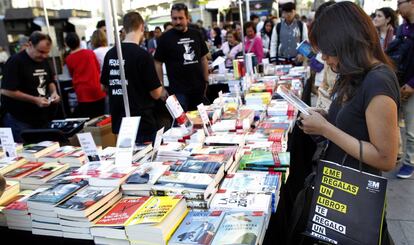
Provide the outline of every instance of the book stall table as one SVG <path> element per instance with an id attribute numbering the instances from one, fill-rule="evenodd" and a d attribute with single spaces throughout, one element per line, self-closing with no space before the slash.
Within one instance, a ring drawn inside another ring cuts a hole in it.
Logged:
<path id="1" fill-rule="evenodd" d="M 274 214 L 278 205 L 280 189 L 289 176 L 290 158 L 287 140 L 294 126 L 298 111 L 293 102 L 296 98 L 293 94 L 300 95 L 309 70 L 303 67 L 275 66 L 273 76 L 246 77 L 235 79 L 225 75 L 227 91 L 212 100 L 210 105 L 199 106 L 198 110 L 179 114 L 178 125 L 159 134 L 161 144 L 147 144 L 135 146 L 132 151 L 132 164 L 115 164 L 117 154 L 122 147 L 103 147 L 99 152 L 100 161 L 88 160 L 81 147 L 62 146 L 57 142 L 45 141 L 20 147 L 17 158 L 0 161 L 0 171 L 9 183 L 6 192 L 0 199 L 0 233 L 18 242 L 38 241 L 44 244 L 195 244 L 273 244 L 275 239 L 272 235 L 275 219 Z M 283 99 L 280 94 L 289 94 L 295 98 Z M 277 93 L 283 88 L 288 89 L 283 93 Z"/>

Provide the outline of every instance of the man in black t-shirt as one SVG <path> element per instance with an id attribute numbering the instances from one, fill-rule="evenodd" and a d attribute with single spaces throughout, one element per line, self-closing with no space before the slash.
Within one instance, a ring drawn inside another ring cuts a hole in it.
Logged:
<path id="1" fill-rule="evenodd" d="M 155 119 L 153 111 L 156 100 L 165 97 L 165 91 L 159 81 L 156 73 L 152 56 L 139 46 L 144 34 L 144 22 L 141 16 L 138 12 L 129 12 L 123 18 L 123 26 L 126 33 L 125 39 L 121 44 L 124 62 L 125 73 L 128 85 L 127 90 L 131 116 L 141 116 L 138 134 L 136 141 L 138 143 L 149 141 L 153 141 L 157 127 L 157 123 Z M 110 106 L 110 110 L 112 117 L 112 132 L 118 135 L 122 118 L 125 117 L 125 113 L 119 67 L 118 57 L 116 47 L 114 47 L 107 52 L 104 61 L 101 76 L 101 82 L 108 90 Z"/>
<path id="2" fill-rule="evenodd" d="M 204 102 L 208 83 L 208 63 L 207 58 L 208 50 L 200 32 L 188 27 L 189 21 L 188 8 L 183 4 L 174 4 L 171 10 L 171 17 L 174 28 L 168 31 L 161 36 L 158 42 L 158 46 L 154 56 L 155 61 L 155 65 L 159 79 L 163 82 L 163 77 L 162 64 L 165 63 L 169 82 L 170 91 L 174 93 L 185 111 L 190 110 L 195 110 L 197 105 Z"/>
<path id="3" fill-rule="evenodd" d="M 42 128 L 47 126 L 51 105 L 59 102 L 60 98 L 56 90 L 56 86 L 52 79 L 54 75 L 47 61 L 52 42 L 49 36 L 40 32 L 36 31 L 31 34 L 28 47 L 10 58 L 5 65 L 3 81 L 1 86 L 2 102 L 2 107 L 5 112 L 3 119 L 3 125 L 12 129 L 15 142 L 22 142 L 21 133 L 24 129 Z"/>

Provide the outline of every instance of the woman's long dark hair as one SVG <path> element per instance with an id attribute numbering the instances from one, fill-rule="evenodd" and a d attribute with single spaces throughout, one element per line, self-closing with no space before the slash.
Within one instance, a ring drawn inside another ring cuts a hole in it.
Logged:
<path id="1" fill-rule="evenodd" d="M 273 30 L 274 25 L 272 20 L 266 20 L 264 23 L 263 28 L 262 26 L 261 32 L 266 35 L 270 38 L 271 38 Z M 269 23 L 271 24 L 271 28 L 270 32 L 267 32 L 266 29 L 266 24 L 267 24 Z"/>
<path id="2" fill-rule="evenodd" d="M 327 7 L 313 23 L 311 29 L 309 38 L 313 47 L 321 52 L 325 55 L 337 57 L 339 61 L 336 72 L 339 73 L 339 78 L 333 89 L 333 93 L 338 96 L 339 101 L 344 102 L 352 98 L 366 75 L 376 64 L 372 64 L 372 59 L 374 58 L 392 68 L 392 63 L 382 50 L 376 30 L 371 19 L 360 7 L 353 3 L 348 1 L 336 3 Z"/>
<path id="3" fill-rule="evenodd" d="M 387 7 L 383 7 L 383 8 L 378 9 L 375 11 L 379 11 L 383 13 L 385 17 L 386 18 L 390 18 L 390 22 L 388 23 L 387 24 L 392 26 L 395 30 L 398 26 L 398 20 L 397 16 L 395 12 L 392 8 Z"/>

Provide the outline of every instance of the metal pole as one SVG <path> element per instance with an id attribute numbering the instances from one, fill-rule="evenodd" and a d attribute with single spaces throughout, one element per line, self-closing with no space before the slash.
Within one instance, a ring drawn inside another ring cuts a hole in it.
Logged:
<path id="1" fill-rule="evenodd" d="M 203 21 L 204 24 L 204 5 L 202 4 L 199 5 L 200 11 L 200 20 Z"/>
<path id="2" fill-rule="evenodd" d="M 246 21 L 249 21 L 250 17 L 250 0 L 246 0 Z"/>
<path id="3" fill-rule="evenodd" d="M 244 41 L 245 43 L 244 30 L 244 24 L 242 10 L 242 0 L 239 0 L 239 10 L 240 22 L 241 28 L 242 44 L 243 58 L 245 58 L 245 45 Z"/>
<path id="4" fill-rule="evenodd" d="M 56 61 L 54 56 L 52 54 L 52 59 L 53 67 L 55 75 L 55 80 L 57 87 L 59 95 L 62 96 L 62 93 L 59 80 L 58 77 L 57 66 Z M 47 30 L 47 31 L 50 36 L 50 27 L 47 10 L 46 8 L 45 1 L 43 0 L 42 3 L 43 3 L 44 17 L 46 22 Z M 61 106 L 63 117 L 66 118 L 66 114 L 63 103 L 63 102 L 62 98 L 61 101 L 59 103 Z"/>
<path id="5" fill-rule="evenodd" d="M 106 30 L 106 34 L 108 45 L 108 46 L 112 47 L 114 44 L 114 30 L 112 24 L 111 25 L 112 20 L 110 7 L 110 3 L 106 0 L 102 0 L 102 4 L 104 12 L 105 22 Z M 115 35 L 117 35 L 116 32 Z"/>
<path id="6" fill-rule="evenodd" d="M 124 67 L 124 61 L 122 53 L 120 38 L 118 34 L 119 33 L 118 29 L 117 16 L 116 11 L 114 5 L 114 0 L 111 0 L 110 3 L 111 3 L 112 17 L 114 29 L 115 44 L 116 46 L 118 59 L 119 63 L 119 67 L 121 78 L 121 84 L 123 93 L 123 97 L 125 112 L 126 117 L 130 117 L 130 110 L 128 96 L 127 89 L 127 85 Z"/>

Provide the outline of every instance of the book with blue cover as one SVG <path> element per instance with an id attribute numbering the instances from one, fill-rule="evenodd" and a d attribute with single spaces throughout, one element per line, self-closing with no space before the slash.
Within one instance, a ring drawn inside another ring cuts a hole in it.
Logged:
<path id="1" fill-rule="evenodd" d="M 212 243 L 212 245 L 233 244 L 244 245 L 257 245 L 262 243 L 264 235 L 266 228 L 265 223 L 266 219 L 266 215 L 262 212 L 236 212 L 232 213 L 226 213 L 226 214 L 220 226 Z"/>
<path id="2" fill-rule="evenodd" d="M 225 212 L 221 211 L 190 211 L 179 227 L 175 232 L 169 242 L 170 245 L 191 244 L 200 244 L 209 245 L 212 241 L 224 217 Z"/>
<path id="3" fill-rule="evenodd" d="M 198 173 L 215 174 L 222 168 L 223 164 L 218 162 L 205 161 L 189 159 L 185 161 L 178 161 L 172 165 L 171 164 L 170 171 L 179 172 Z"/>
<path id="4" fill-rule="evenodd" d="M 37 193 L 28 199 L 28 205 L 30 208 L 44 210 L 49 210 L 59 203 L 66 199 L 74 193 L 87 185 L 89 183 L 85 180 L 78 181 L 63 181 L 49 188 L 44 191 Z"/>

